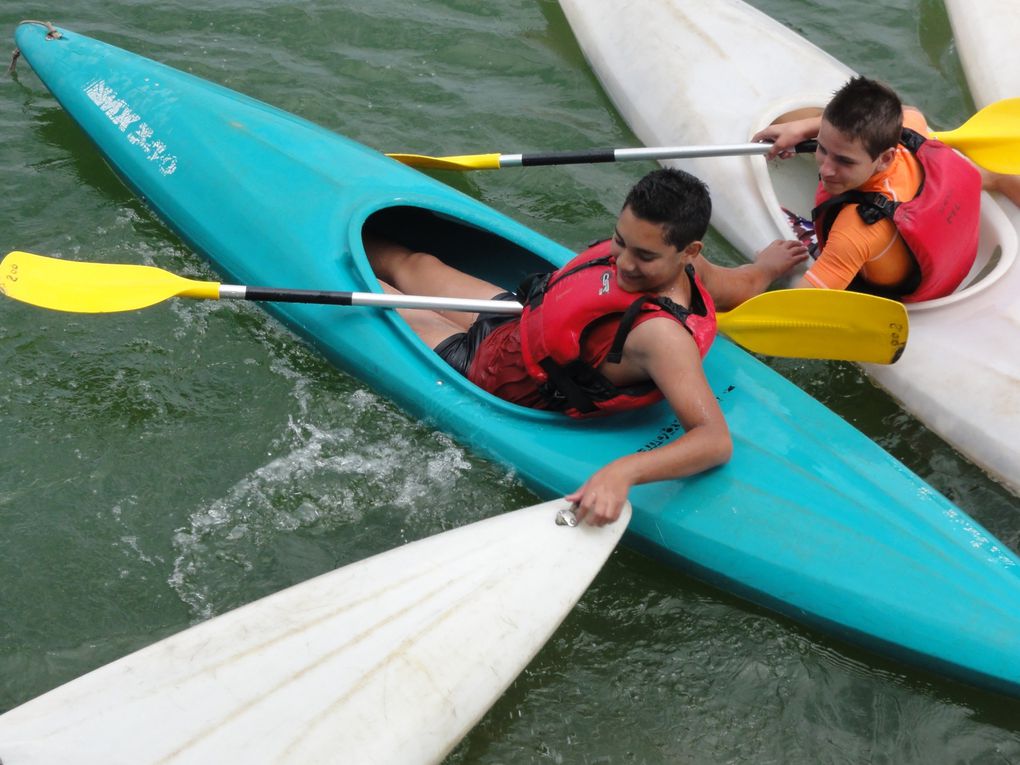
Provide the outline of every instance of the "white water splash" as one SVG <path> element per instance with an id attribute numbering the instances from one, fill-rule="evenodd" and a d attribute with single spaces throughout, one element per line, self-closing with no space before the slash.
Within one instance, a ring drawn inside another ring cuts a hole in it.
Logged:
<path id="1" fill-rule="evenodd" d="M 172 542 L 177 553 L 169 583 L 200 621 L 218 612 L 216 588 L 255 570 L 267 549 L 301 530 L 313 535 L 350 527 L 378 506 L 391 515 L 394 508 L 403 511 L 394 523 L 405 520 L 430 505 L 425 499 L 455 483 L 472 466 L 459 448 L 444 438 L 430 440 L 437 451 L 420 460 L 409 458 L 421 445 L 412 445 L 402 431 L 380 441 L 358 444 L 351 428 L 326 429 L 290 420 L 288 431 L 291 447 L 239 481 L 224 496 L 191 513 L 189 527 L 178 530 Z"/>

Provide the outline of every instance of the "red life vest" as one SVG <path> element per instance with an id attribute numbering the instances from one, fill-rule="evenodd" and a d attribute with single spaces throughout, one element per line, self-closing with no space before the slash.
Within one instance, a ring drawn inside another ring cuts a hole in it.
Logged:
<path id="1" fill-rule="evenodd" d="M 972 267 L 977 254 L 980 211 L 981 176 L 974 166 L 945 144 L 905 128 L 901 140 L 921 164 L 924 178 L 913 199 L 899 203 L 878 192 L 851 191 L 832 197 L 819 185 L 812 214 L 818 239 L 819 253 L 824 247 L 826 238 L 840 210 L 847 204 L 856 202 L 861 219 L 870 225 L 885 217 L 892 220 L 916 262 L 915 273 L 899 285 L 884 288 L 857 278 L 850 288 L 899 299 L 905 302 L 917 302 L 945 296 L 957 288 Z"/>
<path id="2" fill-rule="evenodd" d="M 627 335 L 634 326 L 655 316 L 667 316 L 681 323 L 692 335 L 702 356 L 706 354 L 716 334 L 715 305 L 689 265 L 687 274 L 691 280 L 692 309 L 686 309 L 670 300 L 646 293 L 629 293 L 617 285 L 615 259 L 609 255 L 610 244 L 608 240 L 588 249 L 556 272 L 535 278 L 519 292 L 524 304 L 520 328 L 521 352 L 526 369 L 552 406 L 576 417 L 603 414 L 647 406 L 662 399 L 662 394 L 650 380 L 634 386 L 618 387 L 597 370 L 603 362 L 619 363 Z M 612 346 L 589 357 L 582 357 L 588 332 L 605 320 L 615 322 L 616 327 Z"/>

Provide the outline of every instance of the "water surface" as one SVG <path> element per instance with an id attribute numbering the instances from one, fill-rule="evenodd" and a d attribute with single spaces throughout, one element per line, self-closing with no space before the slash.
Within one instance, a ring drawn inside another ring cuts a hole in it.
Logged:
<path id="1" fill-rule="evenodd" d="M 71 317 L 7 302 L 0 308 L 0 711 L 188 625 L 391 546 L 536 501 L 511 473 L 474 455 L 435 429 L 412 420 L 359 382 L 337 371 L 255 305 L 176 302 L 125 315 Z M 1020 705 L 873 657 L 730 597 L 626 549 L 619 549 L 555 637 L 449 759 L 459 763 L 931 763 L 1020 761 Z M 440 154 L 636 145 L 633 136 L 598 87 L 554 1 L 407 0 L 158 2 L 143 0 L 71 0 L 60 4 L 4 3 L 0 26 L 9 35 L 23 18 L 47 19 L 184 69 L 301 115 L 381 150 Z M 14 78 L 0 78 L 0 231 L 3 248 L 100 261 L 153 264 L 189 276 L 214 279 L 214 273 L 124 188 L 23 61 Z M 973 110 L 940 2 L 896 0 L 879 7 L 861 0 L 758 0 L 757 5 L 863 73 L 888 80 L 942 128 L 959 126 Z M 769 363 L 863 430 L 1017 550 L 1020 546 L 1019 502 L 908 415 L 849 364 L 784 360 Z M 454 186 L 573 248 L 607 234 L 626 188 L 652 165 L 634 164 L 519 169 L 443 178 Z M 722 262 L 739 262 L 731 247 L 713 234 L 709 251 Z"/>

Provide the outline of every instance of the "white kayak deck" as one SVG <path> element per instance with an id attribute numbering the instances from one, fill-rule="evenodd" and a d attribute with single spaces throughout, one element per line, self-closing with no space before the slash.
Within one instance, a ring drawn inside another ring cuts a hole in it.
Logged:
<path id="1" fill-rule="evenodd" d="M 622 535 L 630 515 L 629 505 L 620 520 L 606 527 L 557 525 L 556 516 L 569 503 L 559 500 L 504 514 L 401 547 L 318 577 L 198 625 L 94 671 L 0 716 L 0 761 L 7 765 L 68 763 L 106 765 L 152 763 L 423 763 L 440 761 L 477 722 L 539 650 L 586 589 Z"/>

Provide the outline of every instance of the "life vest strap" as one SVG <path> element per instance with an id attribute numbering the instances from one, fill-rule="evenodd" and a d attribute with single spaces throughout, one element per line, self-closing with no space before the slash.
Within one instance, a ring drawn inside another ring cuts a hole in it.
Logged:
<path id="1" fill-rule="evenodd" d="M 579 360 L 563 365 L 558 364 L 549 356 L 539 362 L 548 379 L 540 388 L 540 392 L 557 408 L 572 408 L 584 414 L 591 414 L 599 410 L 592 397 L 585 389 L 590 384 L 597 383 L 602 376 L 589 365 Z"/>
<path id="2" fill-rule="evenodd" d="M 624 344 L 638 316 L 645 306 L 649 304 L 658 306 L 680 321 L 686 329 L 686 320 L 692 313 L 704 317 L 707 313 L 707 308 L 702 295 L 695 282 L 695 271 L 693 265 L 689 264 L 685 268 L 685 272 L 691 283 L 691 298 L 692 308 L 688 309 L 676 303 L 668 297 L 659 297 L 648 295 L 636 299 L 628 308 L 623 315 L 611 346 L 606 358 L 606 362 L 615 364 L 620 363 Z"/>

